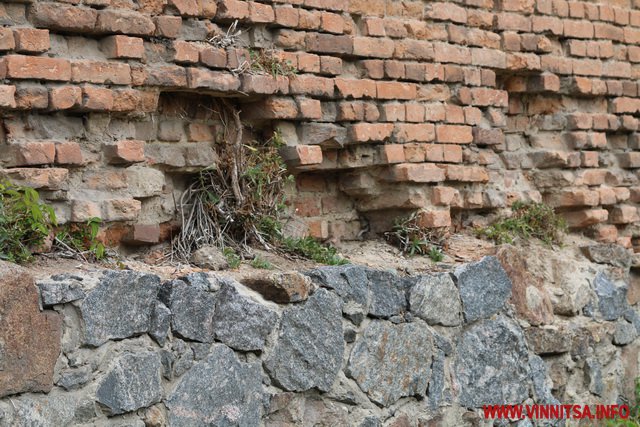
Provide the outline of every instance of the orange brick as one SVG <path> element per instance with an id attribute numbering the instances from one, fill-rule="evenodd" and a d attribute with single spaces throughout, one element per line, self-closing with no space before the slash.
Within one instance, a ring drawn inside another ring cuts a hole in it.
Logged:
<path id="1" fill-rule="evenodd" d="M 95 28 L 96 32 L 101 33 L 123 34 L 143 36 L 152 36 L 155 30 L 155 25 L 151 19 L 147 15 L 129 10 L 117 10 L 105 9 L 99 11 Z"/>
<path id="2" fill-rule="evenodd" d="M 10 146 L 14 159 L 11 166 L 25 166 L 34 165 L 53 164 L 55 159 L 55 143 L 48 141 L 39 141 L 37 142 L 26 142 L 18 144 L 14 144 Z"/>
<path id="3" fill-rule="evenodd" d="M 436 228 L 447 227 L 451 226 L 451 219 L 449 210 L 430 210 L 428 211 L 421 211 L 418 216 L 417 220 L 420 227 L 432 228 Z"/>
<path id="4" fill-rule="evenodd" d="M 334 90 L 334 84 L 332 79 L 306 74 L 298 75 L 290 79 L 290 92 L 293 94 L 305 94 L 313 96 L 320 96 L 329 97 L 333 96 Z"/>
<path id="5" fill-rule="evenodd" d="M 49 92 L 49 103 L 51 108 L 55 110 L 60 110 L 72 108 L 80 105 L 82 98 L 82 90 L 76 86 L 64 86 L 60 87 L 51 88 Z"/>
<path id="6" fill-rule="evenodd" d="M 82 107 L 88 110 L 103 111 L 112 110 L 114 102 L 113 93 L 111 90 L 103 88 L 91 86 L 84 86 L 82 89 Z"/>
<path id="7" fill-rule="evenodd" d="M 145 142 L 138 140 L 123 140 L 110 144 L 104 145 L 104 154 L 109 164 L 116 164 L 141 162 L 145 160 L 144 150 Z"/>
<path id="8" fill-rule="evenodd" d="M 344 19 L 339 14 L 328 12 L 323 12 L 321 16 L 321 29 L 326 32 L 338 34 L 342 34 L 344 31 Z"/>
<path id="9" fill-rule="evenodd" d="M 235 0 L 221 0 L 218 5 L 218 9 L 216 17 L 220 19 L 229 20 L 233 20 L 237 19 L 240 20 L 245 19 L 249 17 L 249 6 L 248 2 L 241 1 Z"/>
<path id="10" fill-rule="evenodd" d="M 376 82 L 377 90 L 377 98 L 382 99 L 415 99 L 417 95 L 417 90 L 415 84 L 408 83 L 392 82 Z"/>
<path id="11" fill-rule="evenodd" d="M 443 161 L 450 163 L 461 163 L 463 159 L 462 147 L 458 145 L 452 145 L 444 144 L 439 146 L 443 149 Z"/>
<path id="12" fill-rule="evenodd" d="M 72 76 L 71 81 L 76 82 L 103 83 L 121 85 L 127 85 L 131 83 L 131 71 L 129 65 L 117 62 L 106 62 L 87 60 L 74 61 L 71 65 Z"/>
<path id="13" fill-rule="evenodd" d="M 85 34 L 93 31 L 96 23 L 98 13 L 95 9 L 89 8 L 85 8 L 62 4 L 58 2 L 35 2 L 30 9 L 29 18 L 32 24 L 38 27 L 65 32 L 77 32 Z"/>
<path id="14" fill-rule="evenodd" d="M 420 124 L 396 123 L 394 130 L 394 138 L 396 142 L 411 142 L 415 141 L 420 142 L 428 142 L 433 141 L 435 136 L 434 125 L 429 123 Z"/>
<path id="15" fill-rule="evenodd" d="M 402 163 L 390 167 L 387 179 L 401 182 L 406 181 L 422 183 L 427 182 L 441 182 L 445 180 L 445 170 L 433 164 L 427 163 Z"/>
<path id="16" fill-rule="evenodd" d="M 55 149 L 56 149 L 55 160 L 55 164 L 76 165 L 82 165 L 84 162 L 83 155 L 79 145 L 75 142 L 64 142 L 56 144 Z"/>
<path id="17" fill-rule="evenodd" d="M 613 208 L 611 211 L 609 218 L 609 222 L 616 224 L 628 224 L 636 222 L 640 220 L 640 215 L 638 214 L 638 210 L 635 206 L 627 205 L 621 205 Z"/>
<path id="18" fill-rule="evenodd" d="M 365 80 L 336 78 L 334 82 L 339 95 L 343 98 L 374 98 L 376 95 L 376 83 L 372 80 Z"/>
<path id="19" fill-rule="evenodd" d="M 193 17 L 198 16 L 199 12 L 198 1 L 196 0 L 170 0 L 169 3 L 177 10 L 180 15 Z"/>
<path id="20" fill-rule="evenodd" d="M 122 35 L 117 35 L 113 36 L 107 37 L 101 41 L 101 47 L 107 58 L 134 59 L 141 59 L 144 55 L 143 39 L 135 37 L 130 37 Z"/>
<path id="21" fill-rule="evenodd" d="M 603 209 L 590 209 L 588 210 L 583 210 L 579 211 L 562 213 L 567 223 L 570 228 L 582 228 L 607 221 L 609 214 L 607 210 Z"/>
<path id="22" fill-rule="evenodd" d="M 406 144 L 401 144 L 404 148 L 404 155 L 407 162 L 416 163 L 421 163 L 425 161 L 425 144 L 415 143 L 410 143 Z"/>
<path id="23" fill-rule="evenodd" d="M 438 186 L 433 189 L 431 200 L 433 204 L 443 206 L 449 206 L 454 202 L 456 198 L 459 198 L 459 191 L 451 187 Z"/>
<path id="24" fill-rule="evenodd" d="M 386 144 L 381 147 L 383 161 L 390 164 L 395 163 L 401 163 L 405 161 L 405 154 L 404 149 L 402 144 Z"/>
<path id="25" fill-rule="evenodd" d="M 49 50 L 50 46 L 49 31 L 45 30 L 29 28 L 19 28 L 14 30 L 15 46 L 15 51 L 22 53 L 41 53 Z"/>
<path id="26" fill-rule="evenodd" d="M 473 136 L 472 127 L 468 126 L 456 125 L 436 125 L 436 141 L 442 143 L 456 143 L 465 144 L 473 142 Z"/>
<path id="27" fill-rule="evenodd" d="M 351 140 L 355 142 L 384 141 L 390 137 L 394 129 L 393 124 L 377 123 L 355 123 L 349 129 L 349 135 Z"/>
<path id="28" fill-rule="evenodd" d="M 270 5 L 253 2 L 249 2 L 249 19 L 254 23 L 270 23 L 275 21 L 275 15 L 273 10 Z"/>
<path id="29" fill-rule="evenodd" d="M 308 229 L 308 233 L 311 237 L 319 239 L 327 239 L 329 236 L 329 228 L 328 221 L 324 220 L 307 220 Z"/>
<path id="30" fill-rule="evenodd" d="M 58 81 L 68 81 L 71 77 L 71 67 L 69 61 L 64 59 L 15 55 L 8 55 L 0 60 L 0 69 L 3 68 L 2 61 L 6 67 L 6 77 L 18 79 L 32 79 Z"/>
<path id="31" fill-rule="evenodd" d="M 451 181 L 472 182 L 486 182 L 490 179 L 485 169 L 486 168 L 475 166 L 467 166 L 448 164 L 446 167 L 446 172 L 447 180 Z"/>
<path id="32" fill-rule="evenodd" d="M 0 27 L 0 51 L 4 51 L 11 50 L 15 48 L 15 42 L 13 33 L 10 28 Z"/>
<path id="33" fill-rule="evenodd" d="M 274 11 L 275 13 L 275 23 L 282 26 L 287 27 L 297 27 L 299 20 L 299 14 L 298 9 L 294 8 L 290 6 L 276 6 Z"/>
<path id="34" fill-rule="evenodd" d="M 12 85 L 0 85 L 0 107 L 5 108 L 14 108 L 17 106 L 15 98 L 16 87 Z"/>
<path id="35" fill-rule="evenodd" d="M 173 62 L 180 63 L 193 64 L 198 62 L 200 57 L 199 47 L 195 44 L 183 41 L 173 41 Z"/>

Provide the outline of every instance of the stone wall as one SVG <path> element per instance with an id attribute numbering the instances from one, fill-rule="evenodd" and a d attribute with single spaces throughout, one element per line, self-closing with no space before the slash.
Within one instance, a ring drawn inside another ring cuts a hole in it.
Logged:
<path id="1" fill-rule="evenodd" d="M 423 225 L 435 227 L 464 224 L 475 213 L 504 208 L 516 200 L 543 200 L 562 211 L 573 229 L 586 229 L 599 240 L 633 245 L 640 193 L 636 171 L 640 164 L 638 135 L 640 51 L 640 5 L 637 1 L 491 0 L 412 1 L 378 0 L 62 0 L 58 1 L 19 0 L 0 3 L 0 116 L 0 158 L 3 175 L 42 190 L 45 198 L 56 206 L 60 221 L 82 221 L 95 215 L 118 227 L 112 238 L 152 244 L 165 236 L 175 215 L 174 199 L 179 195 L 189 174 L 215 162 L 220 128 L 213 106 L 215 97 L 231 98 L 243 110 L 243 120 L 260 135 L 279 128 L 290 148 L 284 153 L 298 181 L 293 207 L 305 220 L 316 237 L 353 238 L 364 229 L 385 230 L 394 216 L 421 208 Z M 275 49 L 275 55 L 292 64 L 298 74 L 290 77 L 236 71 L 262 49 Z M 206 42 L 211 36 L 224 34 L 236 19 L 244 33 L 237 44 L 222 50 Z"/>
<path id="2" fill-rule="evenodd" d="M 0 424 L 16 426 L 106 425 L 129 426 L 232 426 L 460 426 L 483 425 L 481 405 L 513 403 L 612 404 L 632 401 L 634 379 L 640 375 L 640 324 L 637 285 L 627 285 L 631 257 L 617 246 L 596 245 L 587 249 L 588 257 L 601 264 L 549 254 L 531 260 L 530 251 L 503 246 L 496 255 L 431 275 L 405 276 L 360 266 L 321 267 L 304 273 L 263 273 L 237 280 L 209 273 L 193 273 L 180 279 L 163 281 L 158 276 L 130 271 L 89 271 L 55 275 L 34 282 L 23 269 L 0 264 L 0 361 Z"/>

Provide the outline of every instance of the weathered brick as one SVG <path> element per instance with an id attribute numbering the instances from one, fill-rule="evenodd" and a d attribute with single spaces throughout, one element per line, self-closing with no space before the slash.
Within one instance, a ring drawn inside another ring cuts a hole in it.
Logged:
<path id="1" fill-rule="evenodd" d="M 445 170 L 433 164 L 427 163 L 402 163 L 394 165 L 389 168 L 388 174 L 385 178 L 391 181 L 407 181 L 420 183 L 433 182 L 441 182 L 445 180 Z"/>
<path id="2" fill-rule="evenodd" d="M 365 37 L 355 37 L 353 40 L 353 54 L 359 56 L 379 58 L 392 58 L 395 47 L 393 40 L 383 38 Z"/>
<path id="3" fill-rule="evenodd" d="M 244 108 L 243 109 L 244 116 L 250 119 L 294 119 L 298 117 L 299 113 L 298 105 L 295 100 L 288 98 L 281 98 L 271 97 L 250 105 Z"/>
<path id="4" fill-rule="evenodd" d="M 38 189 L 57 190 L 64 189 L 68 180 L 68 170 L 61 168 L 13 168 L 9 169 L 0 169 L 0 176 L 7 179 L 16 184 L 30 187 Z"/>
<path id="5" fill-rule="evenodd" d="M 182 19 L 177 16 L 159 16 L 154 18 L 155 30 L 154 35 L 161 37 L 172 38 L 176 38 L 179 36 L 182 26 Z"/>
<path id="6" fill-rule="evenodd" d="M 123 140 L 110 144 L 106 144 L 104 147 L 104 154 L 109 164 L 117 164 L 141 162 L 145 160 L 144 150 L 145 142 L 137 140 Z"/>
<path id="7" fill-rule="evenodd" d="M 467 23 L 467 10 L 455 4 L 448 2 L 434 2 L 426 5 L 425 12 L 426 16 L 431 19 L 437 20 L 450 21 L 458 23 Z"/>
<path id="8" fill-rule="evenodd" d="M 434 125 L 429 123 L 420 124 L 404 123 L 397 123 L 395 125 L 393 134 L 395 141 L 400 143 L 416 141 L 419 142 L 429 142 L 434 140 L 435 134 Z"/>
<path id="9" fill-rule="evenodd" d="M 101 42 L 101 47 L 107 58 L 128 59 L 141 59 L 144 55 L 143 39 L 135 37 L 131 37 L 120 35 L 105 37 Z"/>
<path id="10" fill-rule="evenodd" d="M 95 111 L 108 111 L 112 109 L 114 101 L 112 91 L 108 89 L 94 86 L 82 86 L 82 107 L 85 109 Z"/>
<path id="11" fill-rule="evenodd" d="M 83 154 L 78 143 L 74 142 L 62 142 L 55 144 L 55 164 L 72 165 L 82 165 L 84 162 Z"/>
<path id="12" fill-rule="evenodd" d="M 333 81 L 340 97 L 345 98 L 376 98 L 376 82 L 372 80 L 358 79 L 351 79 L 337 78 Z"/>
<path id="13" fill-rule="evenodd" d="M 100 33 L 110 33 L 136 35 L 144 35 L 148 36 L 153 34 L 155 30 L 155 25 L 151 19 L 147 16 L 138 12 L 123 10 L 112 10 L 106 9 L 98 11 L 98 16 L 96 23 L 95 30 Z"/>
<path id="14" fill-rule="evenodd" d="M 282 147 L 279 151 L 284 160 L 289 164 L 295 166 L 305 166 L 322 164 L 323 159 L 322 150 L 319 145 L 298 145 L 292 146 Z"/>
<path id="15" fill-rule="evenodd" d="M 42 27 L 57 31 L 70 32 L 87 33 L 93 31 L 96 23 L 98 12 L 94 9 L 68 5 L 51 2 L 36 2 L 29 8 L 29 14 L 31 22 L 37 27 Z"/>
<path id="16" fill-rule="evenodd" d="M 570 228 L 582 228 L 607 221 L 609 214 L 607 210 L 603 209 L 591 209 L 585 210 L 561 213 Z"/>
<path id="17" fill-rule="evenodd" d="M 638 214 L 638 210 L 635 206 L 627 205 L 620 205 L 615 207 L 611 210 L 609 218 L 609 222 L 616 224 L 628 224 L 636 222 L 640 220 L 640 215 Z"/>
<path id="18" fill-rule="evenodd" d="M 39 57 L 16 55 L 6 55 L 4 59 L 0 59 L 0 69 L 3 68 L 2 61 L 6 70 L 6 77 L 18 79 L 32 79 L 56 81 L 68 81 L 71 77 L 71 66 L 68 60 L 56 58 Z"/>
<path id="19" fill-rule="evenodd" d="M 105 221 L 122 221 L 135 220 L 138 216 L 141 210 L 141 203 L 139 200 L 131 199 L 111 199 L 103 201 L 102 210 L 102 219 Z"/>
<path id="20" fill-rule="evenodd" d="M 224 92 L 234 91 L 239 89 L 241 84 L 240 79 L 236 76 L 230 73 L 226 73 L 195 68 L 187 68 L 187 79 L 189 88 L 201 88 Z"/>
<path id="21" fill-rule="evenodd" d="M 442 143 L 456 143 L 465 144 L 473 142 L 473 136 L 472 127 L 468 126 L 456 125 L 436 125 L 436 141 Z"/>
<path id="22" fill-rule="evenodd" d="M 49 104 L 52 109 L 57 110 L 63 110 L 79 106 L 82 101 L 82 91 L 80 87 L 76 86 L 64 86 L 60 87 L 54 87 L 49 90 Z"/>
<path id="23" fill-rule="evenodd" d="M 22 53 L 42 53 L 50 49 L 49 31 L 47 30 L 28 28 L 19 28 L 14 30 L 15 48 L 16 51 Z"/>
<path id="24" fill-rule="evenodd" d="M 20 85 L 16 87 L 15 97 L 15 101 L 17 109 L 44 109 L 48 107 L 48 93 L 46 87 L 31 85 Z"/>
<path id="25" fill-rule="evenodd" d="M 249 20 L 254 23 L 270 23 L 275 21 L 275 15 L 273 9 L 270 5 L 253 2 L 249 2 Z"/>
<path id="26" fill-rule="evenodd" d="M 391 137 L 394 128 L 393 124 L 377 123 L 357 123 L 350 126 L 348 132 L 350 140 L 357 142 L 384 141 Z"/>
<path id="27" fill-rule="evenodd" d="M 334 93 L 334 83 L 332 79 L 328 78 L 320 77 L 309 74 L 304 74 L 300 75 L 297 75 L 290 79 L 290 92 L 293 94 L 303 94 L 322 97 L 332 97 Z"/>
<path id="28" fill-rule="evenodd" d="M 489 177 L 485 168 L 477 166 L 468 166 L 448 164 L 446 167 L 446 177 L 448 181 L 475 182 L 489 182 Z"/>
<path id="29" fill-rule="evenodd" d="M 353 40 L 350 36 L 342 35 L 334 35 L 318 33 L 310 33 L 305 36 L 305 42 L 307 51 L 312 52 L 340 54 L 353 54 Z"/>
<path id="30" fill-rule="evenodd" d="M 447 227 L 451 226 L 451 219 L 449 210 L 430 210 L 419 212 L 417 219 L 419 227 L 432 228 L 438 228 Z"/>
<path id="31" fill-rule="evenodd" d="M 12 85 L 0 85 L 0 108 L 16 108 L 15 92 L 16 94 L 16 87 Z"/>
<path id="32" fill-rule="evenodd" d="M 434 205 L 448 206 L 454 203 L 456 199 L 460 197 L 458 190 L 451 187 L 442 186 L 438 186 L 433 188 L 431 200 Z"/>
<path id="33" fill-rule="evenodd" d="M 408 83 L 392 82 L 376 82 L 377 90 L 377 97 L 380 99 L 415 99 L 417 95 L 417 90 L 415 84 Z"/>
<path id="34" fill-rule="evenodd" d="M 76 82 L 83 82 L 109 84 L 123 85 L 127 85 L 131 83 L 131 70 L 128 64 L 116 62 L 106 62 L 86 60 L 72 61 L 71 68 L 71 81 Z"/>
<path id="35" fill-rule="evenodd" d="M 53 164 L 55 160 L 55 143 L 51 141 L 35 141 L 31 142 L 22 142 L 17 144 L 13 144 L 9 146 L 13 159 L 9 162 L 11 166 L 27 166 L 36 165 Z"/>
<path id="36" fill-rule="evenodd" d="M 386 144 L 381 146 L 381 156 L 384 162 L 389 164 L 400 163 L 405 162 L 405 155 L 404 146 L 401 144 Z"/>

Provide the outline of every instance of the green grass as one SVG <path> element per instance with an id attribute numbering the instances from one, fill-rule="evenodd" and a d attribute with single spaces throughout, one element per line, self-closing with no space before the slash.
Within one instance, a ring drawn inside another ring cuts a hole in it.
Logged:
<path id="1" fill-rule="evenodd" d="M 319 263 L 330 265 L 342 265 L 347 264 L 350 262 L 337 254 L 337 249 L 332 246 L 327 246 L 323 245 L 311 237 L 306 237 L 304 238 L 284 238 L 282 241 L 282 248 L 287 252 L 301 256 Z"/>
<path id="2" fill-rule="evenodd" d="M 235 269 L 239 267 L 241 263 L 241 258 L 236 252 L 233 248 L 227 247 L 225 247 L 222 252 L 226 259 L 228 263 L 230 268 Z"/>
<path id="3" fill-rule="evenodd" d="M 269 270 L 273 269 L 273 265 L 268 261 L 258 256 L 257 256 L 251 261 L 250 265 L 254 268 L 259 269 L 265 269 Z"/>
<path id="4" fill-rule="evenodd" d="M 46 239 L 52 237 L 54 228 L 57 224 L 55 213 L 52 208 L 41 201 L 38 192 L 32 188 L 17 186 L 5 181 L 0 183 L 0 259 L 18 263 L 23 263 L 28 261 L 32 258 L 33 252 L 43 245 Z"/>
<path id="5" fill-rule="evenodd" d="M 517 237 L 526 240 L 536 238 L 549 245 L 554 244 L 560 244 L 564 233 L 567 229 L 565 221 L 555 213 L 552 207 L 542 203 L 529 203 L 515 202 L 511 208 L 513 213 L 510 217 L 502 219 L 487 227 L 477 230 L 477 235 L 493 240 L 496 244 L 513 243 Z"/>

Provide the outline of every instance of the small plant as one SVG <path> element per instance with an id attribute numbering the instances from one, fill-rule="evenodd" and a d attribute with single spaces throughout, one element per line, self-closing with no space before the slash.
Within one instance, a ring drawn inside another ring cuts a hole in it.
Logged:
<path id="1" fill-rule="evenodd" d="M 56 233 L 54 245 L 60 250 L 64 252 L 71 252 L 67 255 L 72 256 L 76 255 L 86 260 L 85 255 L 89 255 L 96 260 L 100 260 L 104 258 L 106 252 L 105 247 L 101 242 L 96 239 L 102 222 L 100 218 L 95 217 L 90 219 L 84 224 L 74 223 L 64 226 L 61 230 Z"/>
<path id="2" fill-rule="evenodd" d="M 440 262 L 443 260 L 444 256 L 442 252 L 438 247 L 432 246 L 428 253 L 427 254 L 432 261 L 435 262 Z"/>
<path id="3" fill-rule="evenodd" d="M 337 249 L 332 246 L 325 246 L 320 243 L 311 237 L 306 237 L 304 238 L 286 238 L 282 240 L 284 250 L 290 253 L 305 257 L 319 263 L 330 265 L 341 265 L 348 264 L 348 261 L 337 254 Z"/>
<path id="4" fill-rule="evenodd" d="M 250 265 L 254 268 L 259 269 L 265 269 L 269 270 L 273 269 L 273 265 L 268 261 L 258 256 L 257 256 L 251 261 Z"/>
<path id="5" fill-rule="evenodd" d="M 229 247 L 225 247 L 222 252 L 225 257 L 230 268 L 235 269 L 239 267 L 241 263 L 241 259 L 240 257 L 233 248 Z"/>
<path id="6" fill-rule="evenodd" d="M 5 181 L 0 183 L 0 259 L 21 263 L 30 260 L 34 251 L 45 243 L 46 239 L 50 237 L 53 229 L 56 225 L 56 217 L 52 208 L 41 201 L 36 190 L 28 187 L 17 186 Z"/>
<path id="7" fill-rule="evenodd" d="M 440 248 L 444 242 L 445 234 L 445 229 L 430 229 L 423 227 L 419 224 L 419 218 L 417 212 L 407 216 L 396 219 L 394 226 L 390 232 L 385 233 L 385 237 L 399 248 L 404 253 L 410 256 L 421 255 L 427 255 L 435 262 L 441 261 L 444 256 Z"/>
<path id="8" fill-rule="evenodd" d="M 251 72 L 258 74 L 269 74 L 275 78 L 282 76 L 289 77 L 297 74 L 296 68 L 288 61 L 281 58 L 276 51 L 269 49 L 263 50 L 250 50 L 250 56 Z"/>
<path id="9" fill-rule="evenodd" d="M 620 418 L 619 416 L 615 419 L 607 420 L 606 427 L 640 427 L 640 376 L 635 379 L 634 397 L 635 401 L 634 405 L 629 404 L 630 413 L 628 418 L 624 419 Z"/>
<path id="10" fill-rule="evenodd" d="M 536 238 L 541 240 L 548 245 L 561 243 L 562 235 L 567 229 L 564 219 L 556 214 L 551 206 L 541 203 L 525 203 L 517 201 L 513 204 L 511 208 L 513 212 L 512 216 L 503 219 L 487 227 L 478 230 L 477 234 L 492 240 L 498 244 L 513 243 L 516 238 L 528 239 L 532 238 Z"/>

